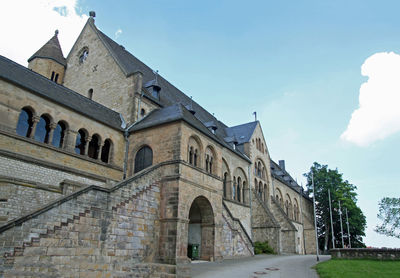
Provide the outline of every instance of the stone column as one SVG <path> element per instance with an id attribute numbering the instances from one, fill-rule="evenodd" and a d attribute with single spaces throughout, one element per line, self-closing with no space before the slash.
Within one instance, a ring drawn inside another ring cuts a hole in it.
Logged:
<path id="1" fill-rule="evenodd" d="M 32 127 L 31 132 L 29 136 L 29 138 L 34 138 L 34 137 L 36 130 L 37 124 L 40 120 L 40 117 L 38 116 L 33 116 L 32 121 Z"/>
<path id="2" fill-rule="evenodd" d="M 52 144 L 53 137 L 55 128 L 57 127 L 57 123 L 53 123 L 55 122 L 52 123 L 49 125 L 50 129 L 48 139 L 48 144 Z"/>
<path id="3" fill-rule="evenodd" d="M 87 156 L 88 154 L 89 144 L 92 139 L 91 135 L 90 137 L 89 135 L 85 140 L 84 155 Z"/>
<path id="4" fill-rule="evenodd" d="M 66 129 L 64 133 L 65 135 L 64 142 L 62 148 L 66 150 L 71 152 L 75 152 L 75 148 L 76 138 L 78 132 L 70 129 Z"/>
<path id="5" fill-rule="evenodd" d="M 98 154 L 96 159 L 98 160 L 102 160 L 101 159 L 102 150 L 104 146 L 104 142 L 99 142 L 99 149 Z"/>

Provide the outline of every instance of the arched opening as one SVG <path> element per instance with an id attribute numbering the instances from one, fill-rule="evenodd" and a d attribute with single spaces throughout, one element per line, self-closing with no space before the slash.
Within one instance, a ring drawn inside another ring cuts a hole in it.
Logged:
<path id="1" fill-rule="evenodd" d="M 215 234 L 214 215 L 212 207 L 208 199 L 203 196 L 200 196 L 195 199 L 191 205 L 189 212 L 188 238 L 188 242 L 187 253 L 189 258 L 193 260 L 200 259 L 205 260 L 209 260 L 213 258 L 214 254 L 214 242 Z"/>
<path id="2" fill-rule="evenodd" d="M 16 131 L 18 135 L 26 137 L 30 137 L 32 131 L 33 125 L 33 112 L 28 108 L 26 107 L 21 110 L 18 121 Z"/>
<path id="3" fill-rule="evenodd" d="M 75 146 L 75 153 L 83 155 L 85 154 L 85 150 L 87 134 L 83 129 L 80 129 L 77 134 Z"/>
<path id="4" fill-rule="evenodd" d="M 95 134 L 94 136 L 93 134 L 91 141 L 89 142 L 88 155 L 90 158 L 97 159 L 99 154 L 99 149 L 100 139 L 99 135 Z"/>
<path id="5" fill-rule="evenodd" d="M 263 194 L 264 192 L 263 197 L 264 195 L 264 200 L 265 202 L 268 201 L 268 191 L 267 184 L 264 184 L 264 187 Z"/>
<path id="6" fill-rule="evenodd" d="M 135 157 L 135 160 L 134 173 L 136 173 L 152 165 L 153 159 L 153 154 L 152 149 L 148 146 L 144 146 L 138 151 Z"/>
<path id="7" fill-rule="evenodd" d="M 227 179 L 228 173 L 226 172 L 224 173 L 223 182 L 223 195 L 225 199 L 227 196 Z"/>
<path id="8" fill-rule="evenodd" d="M 246 182 L 247 181 L 243 181 L 243 185 L 242 189 L 243 193 L 243 203 L 246 204 L 248 203 L 248 199 L 247 194 L 248 194 L 248 190 Z"/>
<path id="9" fill-rule="evenodd" d="M 59 148 L 62 148 L 64 144 L 64 141 L 66 129 L 66 125 L 64 122 L 60 121 L 59 121 L 55 129 L 54 128 L 53 136 L 52 145 Z"/>
<path id="10" fill-rule="evenodd" d="M 236 178 L 234 175 L 233 179 L 232 190 L 232 200 L 236 200 Z"/>
<path id="11" fill-rule="evenodd" d="M 93 89 L 92 88 L 88 90 L 88 98 L 91 99 L 93 98 Z"/>
<path id="12" fill-rule="evenodd" d="M 34 138 L 38 141 L 44 143 L 49 143 L 50 128 L 50 124 L 51 122 L 49 116 L 45 115 L 42 115 L 40 118 L 38 123 L 36 127 L 36 130 Z"/>
<path id="13" fill-rule="evenodd" d="M 110 139 L 106 139 L 103 146 L 101 154 L 101 161 L 105 163 L 109 163 L 110 162 L 112 146 L 112 141 Z"/>
<path id="14" fill-rule="evenodd" d="M 240 202 L 242 201 L 242 197 L 241 194 L 242 196 L 241 183 L 241 179 L 242 178 L 238 177 L 237 182 L 237 201 Z"/>

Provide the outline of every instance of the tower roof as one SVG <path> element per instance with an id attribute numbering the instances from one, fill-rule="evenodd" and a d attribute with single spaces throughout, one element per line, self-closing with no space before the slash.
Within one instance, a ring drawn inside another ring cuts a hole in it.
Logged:
<path id="1" fill-rule="evenodd" d="M 66 60 L 63 55 L 60 44 L 58 38 L 58 30 L 56 30 L 54 36 L 45 44 L 34 54 L 28 59 L 28 63 L 34 59 L 35 58 L 44 58 L 51 59 L 57 62 L 65 67 L 66 65 Z"/>

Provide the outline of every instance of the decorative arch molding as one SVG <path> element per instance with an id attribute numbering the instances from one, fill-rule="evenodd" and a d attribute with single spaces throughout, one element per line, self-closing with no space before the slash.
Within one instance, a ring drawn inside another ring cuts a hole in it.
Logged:
<path id="1" fill-rule="evenodd" d="M 206 171 L 207 172 L 211 174 L 217 174 L 218 164 L 217 166 L 218 159 L 217 154 L 214 147 L 211 145 L 207 145 L 207 146 L 204 153 L 205 153 L 204 157 L 205 167 L 204 167 Z"/>
<path id="2" fill-rule="evenodd" d="M 200 139 L 197 135 L 193 134 L 188 138 L 187 153 L 187 162 L 192 165 L 196 167 L 201 167 L 202 163 L 203 145 Z"/>

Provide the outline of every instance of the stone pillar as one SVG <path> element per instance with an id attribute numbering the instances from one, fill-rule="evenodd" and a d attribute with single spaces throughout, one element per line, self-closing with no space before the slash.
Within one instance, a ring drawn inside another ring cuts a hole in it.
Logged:
<path id="1" fill-rule="evenodd" d="M 37 124 L 40 120 L 40 117 L 38 116 L 33 116 L 32 121 L 32 127 L 31 132 L 29 136 L 29 138 L 34 138 L 34 137 L 36 130 Z"/>
<path id="2" fill-rule="evenodd" d="M 99 142 L 99 149 L 98 154 L 96 159 L 100 161 L 101 159 L 102 150 L 104 145 L 104 142 Z"/>
<path id="3" fill-rule="evenodd" d="M 89 135 L 85 140 L 84 155 L 87 156 L 88 154 L 89 144 L 92 139 L 91 135 L 90 137 Z"/>
<path id="4" fill-rule="evenodd" d="M 75 152 L 75 148 L 76 138 L 78 132 L 70 129 L 66 129 L 64 135 L 65 136 L 64 140 L 63 149 L 64 149 L 71 152 Z"/>
<path id="5" fill-rule="evenodd" d="M 53 137 L 55 128 L 57 127 L 57 123 L 53 123 L 55 122 L 52 123 L 49 125 L 50 129 L 48 139 L 48 144 L 52 144 Z"/>

